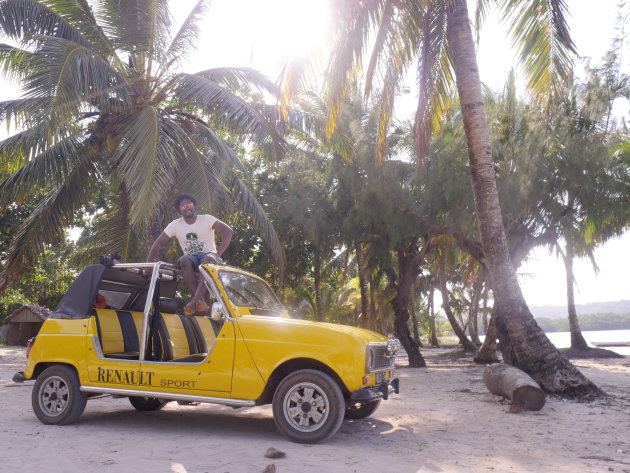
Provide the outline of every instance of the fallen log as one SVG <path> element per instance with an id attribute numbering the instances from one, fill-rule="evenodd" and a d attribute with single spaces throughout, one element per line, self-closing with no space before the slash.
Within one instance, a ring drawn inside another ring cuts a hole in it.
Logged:
<path id="1" fill-rule="evenodd" d="M 487 367 L 483 374 L 483 379 L 486 386 L 491 393 L 508 398 L 515 404 L 526 410 L 538 411 L 545 405 L 545 394 L 537 383 L 527 374 L 521 370 L 512 366 L 505 364 L 495 364 Z"/>

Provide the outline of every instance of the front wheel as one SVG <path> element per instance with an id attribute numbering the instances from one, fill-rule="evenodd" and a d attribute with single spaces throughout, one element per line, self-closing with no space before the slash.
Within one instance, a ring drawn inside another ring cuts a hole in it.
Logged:
<path id="1" fill-rule="evenodd" d="M 63 425 L 76 422 L 84 411 L 87 400 L 87 395 L 80 391 L 80 383 L 76 371 L 71 367 L 63 365 L 56 365 L 48 368 L 38 377 L 32 392 L 32 407 L 39 420 L 45 424 Z"/>
<path id="2" fill-rule="evenodd" d="M 345 403 L 341 390 L 335 381 L 328 375 L 320 371 L 309 369 L 304 369 L 292 373 L 282 380 L 276 389 L 273 399 L 273 414 L 276 427 L 287 437 L 294 442 L 303 443 L 313 443 L 323 441 L 331 437 L 338 431 L 344 418 Z"/>
<path id="3" fill-rule="evenodd" d="M 378 400 L 369 402 L 358 402 L 350 403 L 345 412 L 345 418 L 350 419 L 362 419 L 369 416 L 375 412 L 379 406 L 381 402 L 379 398 Z"/>
<path id="4" fill-rule="evenodd" d="M 129 400 L 132 406 L 136 409 L 140 411 L 156 411 L 161 409 L 169 402 L 164 400 L 156 398 L 150 397 L 130 396 Z"/>

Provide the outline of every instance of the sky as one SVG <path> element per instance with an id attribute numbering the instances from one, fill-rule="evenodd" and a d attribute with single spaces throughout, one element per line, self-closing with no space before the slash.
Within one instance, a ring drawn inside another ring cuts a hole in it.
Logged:
<path id="1" fill-rule="evenodd" d="M 185 70 L 193 72 L 213 67 L 236 66 L 254 67 L 275 80 L 279 73 L 282 59 L 289 55 L 309 54 L 324 40 L 331 15 L 327 0 L 213 0 L 202 30 L 199 50 L 192 54 Z M 589 260 L 577 260 L 575 266 L 577 303 L 630 299 L 630 232 L 621 238 L 611 241 L 594 253 L 600 270 L 596 276 Z M 614 31 L 618 0 L 566 0 L 569 12 L 569 26 L 580 57 L 590 57 L 596 63 L 610 46 Z M 526 299 L 530 305 L 564 305 L 566 301 L 565 275 L 561 262 L 545 249 L 533 250 L 529 261 L 519 269 L 521 285 Z M 515 56 L 497 15 L 490 15 L 482 32 L 478 55 L 478 63 L 482 81 L 497 91 L 502 87 L 510 69 L 516 66 Z M 196 2 L 195 0 L 171 0 L 177 21 L 182 21 Z M 17 96 L 16 86 L 4 84 L 0 89 L 0 100 Z M 410 110 L 416 103 L 415 97 L 410 94 L 410 104 L 402 104 L 402 108 Z M 628 102 L 621 111 L 628 118 Z M 630 72 L 630 60 L 626 60 L 626 72 Z M 475 2 L 468 0 L 471 11 Z M 626 58 L 630 53 L 630 49 L 625 49 Z"/>

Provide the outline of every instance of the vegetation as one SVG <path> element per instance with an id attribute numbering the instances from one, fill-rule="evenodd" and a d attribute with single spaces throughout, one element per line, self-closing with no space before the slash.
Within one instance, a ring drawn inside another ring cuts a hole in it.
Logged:
<path id="1" fill-rule="evenodd" d="M 579 326 L 583 330 L 591 331 L 604 330 L 630 330 L 630 313 L 623 314 L 607 313 L 599 313 L 597 314 L 590 314 L 578 315 Z M 569 323 L 568 319 L 558 319 L 536 318 L 537 322 L 545 332 L 564 332 L 569 331 Z"/>

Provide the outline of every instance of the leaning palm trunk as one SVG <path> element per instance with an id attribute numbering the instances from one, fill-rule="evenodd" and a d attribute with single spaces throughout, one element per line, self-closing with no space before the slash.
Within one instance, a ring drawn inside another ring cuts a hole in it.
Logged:
<path id="1" fill-rule="evenodd" d="M 441 257 L 439 264 L 439 286 L 442 296 L 442 306 L 454 332 L 458 338 L 460 343 L 466 352 L 476 352 L 477 348 L 466 335 L 464 330 L 453 313 L 450 306 L 448 289 L 446 283 L 446 277 L 445 258 Z"/>
<path id="2" fill-rule="evenodd" d="M 496 185 L 490 142 L 489 128 L 484 107 L 472 33 L 470 27 L 466 0 L 452 0 L 448 14 L 447 35 L 453 58 L 453 62 L 466 135 L 474 202 L 478 220 L 478 226 L 483 247 L 488 263 L 491 285 L 495 299 L 494 308 L 497 332 L 504 361 L 523 370 L 532 376 L 545 390 L 573 397 L 584 397 L 602 394 L 600 390 L 567 360 L 551 343 L 536 323 L 523 297 L 509 256 Z"/>
<path id="3" fill-rule="evenodd" d="M 566 252 L 564 259 L 566 278 L 567 304 L 571 338 L 571 348 L 574 349 L 584 350 L 588 348 L 588 345 L 582 334 L 579 326 L 575 304 L 574 293 L 575 277 L 574 279 L 573 265 L 574 255 L 573 244 L 568 237 L 567 239 L 566 246 Z"/>
<path id="4" fill-rule="evenodd" d="M 426 363 L 419 349 L 418 345 L 411 335 L 408 322 L 410 318 L 409 307 L 409 301 L 410 289 L 418 275 L 420 258 L 417 252 L 401 249 L 397 250 L 399 271 L 397 283 L 393 284 L 396 290 L 396 295 L 392 301 L 392 306 L 394 313 L 394 328 L 395 334 L 408 354 L 410 367 L 425 367 Z"/>
<path id="5" fill-rule="evenodd" d="M 469 311 L 469 331 L 472 342 L 477 346 L 481 346 L 481 342 L 479 338 L 478 327 L 478 320 L 479 304 L 483 287 L 483 275 L 479 274 L 473 286 L 473 294 L 471 300 Z"/>

